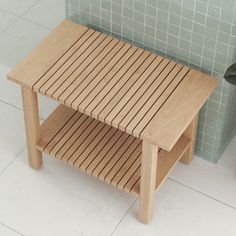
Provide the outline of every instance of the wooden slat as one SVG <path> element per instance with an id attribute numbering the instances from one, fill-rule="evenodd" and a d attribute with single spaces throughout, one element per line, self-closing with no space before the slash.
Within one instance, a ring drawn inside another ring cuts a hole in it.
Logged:
<path id="1" fill-rule="evenodd" d="M 126 127 L 131 118 L 125 116 L 129 115 L 130 117 L 131 115 L 133 110 L 137 112 L 139 104 L 141 106 L 140 102 L 144 102 L 147 98 L 148 100 L 148 95 L 146 94 L 151 94 L 151 92 L 145 93 L 149 89 L 154 89 L 156 85 L 157 86 L 162 82 L 161 79 L 156 79 L 162 72 L 169 63 L 170 61 L 166 59 L 162 59 L 162 60 L 160 64 L 159 63 L 153 72 L 148 78 L 142 86 L 137 90 L 136 94 L 137 95 L 130 98 L 130 99 L 125 105 L 116 117 L 112 121 L 112 126 L 119 128 L 124 131 L 124 128 L 122 127 Z M 159 56 L 157 59 L 159 58 L 161 59 Z M 157 85 L 154 84 L 157 83 Z"/>
<path id="2" fill-rule="evenodd" d="M 38 145 L 38 146 L 42 148 L 40 151 L 43 151 L 45 147 L 53 138 L 59 131 L 71 118 L 76 112 L 76 111 L 69 108 L 65 106 L 60 106 L 53 112 L 55 113 L 51 114 L 47 120 L 48 120 L 48 122 L 44 122 L 41 127 L 40 135 L 40 139 Z"/>
<path id="3" fill-rule="evenodd" d="M 77 112 L 76 112 L 63 126 L 53 138 L 48 143 L 46 149 L 45 147 L 43 148 L 49 151 L 48 154 L 50 154 L 52 150 L 55 150 L 58 145 L 60 145 L 61 140 L 65 138 L 68 134 L 67 133 L 68 129 L 71 133 L 74 129 L 74 127 L 78 127 L 78 122 L 82 122 L 80 121 L 84 119 L 84 117 L 80 117 L 83 115 Z"/>
<path id="4" fill-rule="evenodd" d="M 162 85 L 164 86 L 160 86 L 160 91 L 154 93 L 154 96 L 151 97 L 145 105 L 136 116 L 136 117 L 140 116 L 140 119 L 142 116 L 142 120 L 139 120 L 135 126 L 136 122 L 134 118 L 132 121 L 132 125 L 126 127 L 126 130 L 132 130 L 132 134 L 139 136 L 142 131 L 146 126 L 149 122 L 149 121 L 159 110 L 168 99 L 174 91 L 179 85 L 189 70 L 189 68 L 185 67 L 178 73 L 178 74 L 174 73 L 170 76 L 167 78 L 171 80 L 165 80 L 163 84 Z M 158 99 L 155 98 L 157 95 Z"/>
<path id="5" fill-rule="evenodd" d="M 112 147 L 113 144 L 114 146 L 114 142 L 116 139 L 115 137 L 119 138 L 122 133 L 119 131 L 114 129 L 110 129 L 108 133 L 99 141 L 99 143 L 92 151 L 83 163 L 80 165 L 76 159 L 76 162 L 74 164 L 75 167 L 79 168 L 83 171 L 85 171 L 91 173 L 92 173 L 93 167 L 90 167 L 94 165 L 92 164 L 96 159 L 97 163 L 99 163 L 98 159 L 100 159 L 101 160 L 109 149 L 106 147 Z"/>
<path id="6" fill-rule="evenodd" d="M 175 72 L 171 74 L 171 73 L 174 68 L 176 64 L 174 62 L 170 62 L 170 64 L 166 67 L 162 73 L 161 72 L 160 78 L 162 82 L 152 94 L 146 95 L 148 96 L 146 100 L 146 102 L 145 99 L 141 102 L 139 106 L 142 104 L 141 108 L 138 109 L 138 112 L 136 112 L 134 117 L 131 118 L 131 122 L 129 121 L 127 126 L 125 128 L 126 132 L 128 132 L 132 133 L 135 127 L 142 121 L 146 123 L 148 123 L 151 117 L 147 117 L 146 114 L 153 106 L 155 102 L 159 102 L 158 104 L 162 105 L 162 103 L 166 101 L 165 100 L 166 96 L 162 96 L 165 94 L 168 96 L 173 90 L 175 87 L 183 77 L 182 77 L 178 80 L 174 80 L 174 79 L 176 75 L 176 71 L 173 71 Z M 145 102 L 143 105 L 144 100 Z M 179 69 L 176 70 L 179 71 Z M 167 86 L 170 85 L 172 86 Z"/>
<path id="7" fill-rule="evenodd" d="M 94 129 L 96 131 L 98 130 L 96 129 L 99 123 L 97 120 L 93 120 L 86 128 L 80 136 L 74 140 L 73 141 L 72 145 L 70 145 L 69 149 L 63 154 L 62 159 L 63 161 L 64 159 L 67 163 L 71 157 L 85 141 L 90 134 L 93 133 Z M 93 135 L 92 137 L 94 137 Z"/>
<path id="8" fill-rule="evenodd" d="M 114 145 L 113 147 L 102 160 L 96 167 L 93 171 L 93 176 L 99 177 L 100 179 L 104 179 L 105 176 L 109 169 L 107 166 L 108 164 L 109 166 L 111 165 L 110 161 L 113 162 L 113 158 L 117 158 L 117 159 L 122 155 L 124 154 L 130 144 L 134 141 L 134 137 L 130 136 L 127 135 L 127 138 L 123 138 L 123 136 L 121 136 L 121 139 L 117 141 L 118 145 Z M 125 134 L 124 136 L 126 136 Z"/>
<path id="9" fill-rule="evenodd" d="M 141 164 L 140 164 L 138 168 L 138 170 L 137 168 L 133 174 L 130 179 L 129 178 L 127 182 L 123 187 L 123 189 L 124 191 L 129 193 L 133 187 L 137 182 L 140 178 L 141 168 Z M 140 162 L 141 163 L 141 159 Z"/>
<path id="10" fill-rule="evenodd" d="M 128 51 L 131 52 L 130 48 L 132 47 L 126 43 L 122 48 L 116 55 L 101 72 L 98 77 L 102 78 L 98 81 L 97 79 L 93 80 L 93 81 L 86 90 L 87 95 L 78 105 L 79 108 L 85 112 L 85 110 L 89 104 L 96 100 L 96 95 L 103 89 L 104 85 L 105 82 L 106 84 L 110 82 L 108 75 L 112 76 L 111 75 L 111 73 L 115 74 L 119 69 L 120 68 L 119 65 L 122 59 L 122 63 L 125 63 L 123 60 Z"/>
<path id="11" fill-rule="evenodd" d="M 150 53 L 144 51 L 140 49 L 141 50 L 137 50 L 140 52 L 140 56 L 132 63 L 131 59 L 129 62 L 130 64 L 127 65 L 129 69 L 124 71 L 124 74 L 122 70 L 121 69 L 122 76 L 119 80 L 108 92 L 102 99 L 102 100 L 93 111 L 92 114 L 93 115 L 97 116 L 95 117 L 104 121 L 104 119 L 106 115 L 107 114 L 103 112 L 101 117 L 100 114 L 105 108 L 109 110 L 109 107 L 112 107 L 112 104 L 110 102 L 112 98 L 114 98 L 117 93 L 125 84 L 128 80 L 138 69 L 150 54 Z"/>
<path id="12" fill-rule="evenodd" d="M 94 159 L 93 160 L 87 168 L 86 171 L 87 173 L 92 174 L 92 175 L 97 177 L 96 172 L 94 174 L 94 171 L 97 167 L 103 160 L 106 156 L 108 156 L 117 151 L 118 147 L 114 145 L 118 142 L 121 143 L 122 143 L 122 140 L 126 140 L 127 137 L 128 139 L 128 135 L 121 132 L 116 132 L 112 137 L 110 140 L 104 147 L 97 157 Z"/>
<path id="13" fill-rule="evenodd" d="M 140 140 L 136 139 L 134 139 L 130 145 L 129 140 L 127 140 L 127 142 L 121 146 L 119 150 L 112 158 L 106 166 L 99 175 L 99 178 L 106 181 L 106 182 L 110 183 L 112 179 L 115 175 L 119 169 L 120 165 L 122 166 L 124 159 L 126 160 L 129 158 L 140 143 Z M 127 148 L 127 149 L 124 148 L 128 147 Z M 124 150 L 126 151 L 123 151 Z"/>
<path id="14" fill-rule="evenodd" d="M 45 76 L 47 80 L 41 87 L 40 86 L 39 92 L 50 97 L 53 97 L 54 92 L 60 87 L 62 86 L 64 81 L 77 69 L 98 45 L 100 43 L 104 40 L 104 37 L 98 32 L 91 32 L 89 31 L 90 34 L 86 34 L 80 39 L 81 45 L 80 47 L 74 55 L 67 60 L 65 64 L 58 69 L 56 73 L 51 76 L 50 79 L 47 79 L 48 75 L 48 73 L 40 80 L 45 80 Z"/>
<path id="15" fill-rule="evenodd" d="M 119 170 L 115 175 L 110 181 L 112 185 L 117 186 L 124 177 L 129 171 L 131 166 L 135 166 L 135 162 L 138 162 L 140 165 L 139 161 L 141 160 L 139 160 L 141 153 L 141 146 L 139 145 L 132 154 L 125 162 Z M 137 169 L 136 167 L 135 170 Z M 131 175 L 132 177 L 132 174 Z"/>
<path id="16" fill-rule="evenodd" d="M 193 70 L 191 70 L 180 85 L 174 92 L 161 109 L 153 118 L 147 127 L 143 131 L 140 136 L 143 139 L 148 140 L 154 143 L 158 143 L 160 147 L 168 151 L 170 151 L 181 135 L 186 129 L 197 113 L 203 105 L 212 92 L 217 87 L 217 81 L 208 76 Z M 158 132 L 155 131 L 158 126 Z"/>
<path id="17" fill-rule="evenodd" d="M 91 55 L 95 56 L 97 54 L 93 54 L 97 52 L 98 48 L 99 45 L 103 43 L 103 44 L 111 40 L 106 40 L 106 37 L 100 33 L 99 32 L 95 32 L 87 41 L 87 43 L 83 45 L 80 49 L 80 53 L 77 58 L 75 62 L 71 57 L 68 61 L 69 67 L 65 68 L 62 67 L 61 70 L 64 69 L 63 73 L 57 77 L 56 76 L 50 77 L 52 78 L 46 82 L 40 89 L 40 93 L 45 94 L 48 96 L 53 97 L 55 98 L 54 94 L 58 89 L 60 92 L 59 88 L 66 90 L 64 89 L 68 87 L 64 87 L 67 81 L 71 77 L 74 78 L 73 76 L 77 76 L 76 74 L 78 67 L 80 67 L 82 72 L 85 69 L 93 59 Z"/>
<path id="18" fill-rule="evenodd" d="M 74 136 L 76 132 L 82 125 L 88 117 L 80 115 L 78 120 L 77 118 L 76 122 L 71 126 L 70 126 L 69 122 L 64 126 L 65 130 L 63 130 L 63 134 L 61 134 L 62 132 L 61 130 L 60 134 L 62 135 L 57 135 L 57 136 L 53 138 L 47 146 L 46 150 L 48 150 L 48 153 L 53 155 L 57 155 L 57 154 L 61 149 L 65 143 L 69 141 L 73 134 Z M 90 121 L 92 121 L 91 119 Z"/>
<path id="19" fill-rule="evenodd" d="M 161 64 L 157 68 L 149 79 L 150 79 L 150 83 L 145 83 L 144 87 L 138 92 L 139 96 L 134 96 L 132 100 L 126 105 L 127 108 L 121 113 L 122 115 L 119 120 L 113 121 L 112 124 L 119 127 L 119 129 L 124 130 L 132 120 L 139 110 L 143 107 L 150 97 L 159 87 L 163 82 L 166 77 L 164 76 L 163 75 L 165 70 L 169 71 L 169 68 L 173 68 L 173 62 L 171 65 L 169 60 L 165 59 L 164 59 Z"/>
<path id="20" fill-rule="evenodd" d="M 131 46 L 127 45 L 121 44 L 120 47 L 115 47 L 112 52 L 109 53 L 105 59 L 103 63 L 103 60 L 96 69 L 91 72 L 89 76 L 89 77 L 93 79 L 87 83 L 88 85 L 83 91 L 82 93 L 77 96 L 77 97 L 73 102 L 73 107 L 76 107 L 79 111 L 84 112 L 85 108 L 91 102 L 94 97 L 95 96 L 91 96 L 91 93 L 96 87 L 104 78 L 104 77 L 116 64 L 127 51 L 130 47 Z M 90 98 L 85 101 L 87 102 L 84 101 L 87 97 Z"/>
<path id="21" fill-rule="evenodd" d="M 109 69 L 109 63 L 116 55 L 121 49 L 124 45 L 124 43 L 122 42 L 115 41 L 113 40 L 109 47 L 105 48 L 103 51 L 99 56 L 99 63 L 96 61 L 94 61 L 95 66 L 94 69 L 91 69 L 93 65 L 89 65 L 88 69 L 90 73 L 87 75 L 83 75 L 79 77 L 79 80 L 83 80 L 70 96 L 66 101 L 69 105 L 70 103 L 76 110 L 78 107 L 78 103 L 79 103 L 84 100 L 84 99 L 88 94 L 88 87 L 89 85 L 92 89 L 93 88 L 93 84 L 91 83 L 96 77 L 96 81 L 100 81 L 103 77 L 100 77 L 100 72 L 105 66 L 108 71 Z M 85 77 L 84 79 L 82 78 Z"/>
<path id="22" fill-rule="evenodd" d="M 41 127 L 41 132 L 45 133 L 48 127 L 55 132 L 53 139 L 48 139 L 48 144 L 45 145 L 44 151 L 58 158 L 79 169 L 127 192 L 139 196 L 140 165 L 141 165 L 142 144 L 141 140 L 125 133 L 101 122 L 95 120 L 84 115 L 79 112 L 73 114 L 62 105 L 50 116 Z M 190 140 L 182 136 L 170 153 L 162 150 L 159 151 L 158 168 L 156 182 L 156 189 L 163 182 L 170 171 L 190 145 Z M 61 120 L 68 120 L 62 128 L 55 122 L 60 114 Z M 37 148 L 43 150 L 39 142 Z"/>
<path id="23" fill-rule="evenodd" d="M 108 46 L 110 49 L 119 41 L 115 40 L 114 40 L 110 37 L 106 37 L 97 48 L 94 49 L 86 59 L 80 66 L 71 76 L 67 78 L 66 82 L 63 86 L 64 86 L 64 90 L 61 94 L 62 86 L 58 91 L 53 94 L 53 97 L 58 99 L 58 94 L 59 96 L 59 101 L 69 105 L 71 106 L 71 103 L 70 103 L 66 101 L 69 96 L 70 96 L 83 80 L 96 66 L 100 60 L 100 56 L 103 57 L 106 55 L 106 50 L 104 49 Z M 108 49 L 109 52 L 109 48 Z"/>
<path id="24" fill-rule="evenodd" d="M 75 142 L 75 144 L 70 148 L 72 149 L 71 156 L 69 153 L 69 159 L 67 159 L 67 162 L 72 165 L 74 165 L 74 162 L 81 156 L 88 146 L 91 147 L 92 147 L 91 143 L 92 143 L 98 134 L 101 133 L 102 129 L 104 128 L 105 124 L 100 122 L 99 124 L 94 127 L 92 126 L 91 130 L 93 130 L 90 133 L 90 127 L 86 130 L 89 134 L 83 141 L 79 140 Z M 84 136 L 85 135 L 88 133 L 84 132 Z M 93 123 L 95 123 L 94 121 Z"/>
<path id="25" fill-rule="evenodd" d="M 87 31 L 87 28 L 78 24 L 72 22 L 68 20 L 65 20 L 55 28 L 34 50 L 19 64 L 8 74 L 8 79 L 27 87 L 31 88 L 67 51 L 71 48 L 85 31 Z"/>
<path id="26" fill-rule="evenodd" d="M 62 145 L 60 146 L 58 146 L 58 151 L 54 154 L 55 149 L 54 149 L 49 153 L 52 155 L 56 155 L 54 156 L 59 157 L 65 160 L 69 159 L 69 156 L 67 152 L 69 151 L 71 146 L 79 139 L 81 135 L 83 135 L 85 131 L 86 131 L 88 126 L 94 121 L 91 119 L 86 117 L 83 119 L 83 123 L 79 125 L 79 127 L 72 136 L 71 136 L 63 143 L 64 142 L 59 143 Z"/>
<path id="27" fill-rule="evenodd" d="M 130 92 L 132 97 L 133 96 L 134 96 L 136 91 L 135 88 L 140 85 L 139 84 L 143 82 L 145 78 L 144 74 L 148 69 L 149 65 L 155 60 L 156 56 L 152 54 L 151 54 L 143 63 L 138 69 L 117 93 L 109 102 L 105 109 L 100 113 L 101 118 L 103 115 L 105 118 L 106 123 L 111 124 L 111 122 L 114 118 L 116 114 L 120 111 L 118 104 L 127 93 Z"/>
<path id="28" fill-rule="evenodd" d="M 113 162 L 116 164 L 113 164 L 113 167 L 111 167 L 108 174 L 106 174 L 105 178 L 104 178 L 106 182 L 111 183 L 111 182 L 120 170 L 126 162 L 127 160 L 131 159 L 132 156 L 137 156 L 137 152 L 141 152 L 140 151 L 138 147 L 140 146 L 141 140 L 137 139 L 134 140 L 134 141 L 129 147 L 125 155 L 121 155 L 120 159 L 116 160 L 117 159 L 113 158 Z"/>
<path id="29" fill-rule="evenodd" d="M 162 57 L 156 57 L 155 55 L 154 61 L 153 61 L 150 63 L 147 59 L 146 62 L 148 63 L 148 67 L 144 72 L 138 79 L 134 85 L 132 87 L 130 86 L 126 93 L 120 100 L 116 105 L 105 119 L 108 124 L 112 124 L 113 126 L 118 128 L 119 120 L 117 121 L 118 122 L 114 121 L 117 116 L 130 100 L 131 99 L 134 97 L 137 97 L 141 94 L 138 94 L 140 87 L 143 92 L 143 87 L 146 84 L 149 77 L 159 65 L 160 63 L 163 59 Z M 128 85 L 129 84 L 125 85 L 128 86 Z"/>
<path id="30" fill-rule="evenodd" d="M 124 173 L 125 171 L 124 175 L 122 171 L 123 176 L 122 177 L 119 181 L 117 187 L 121 189 L 125 189 L 124 188 L 129 181 L 136 172 L 139 172 L 140 174 L 141 158 L 141 153 L 132 165 L 128 166 L 127 165 L 127 170 L 124 169 Z M 129 189 L 128 189 L 129 192 L 131 190 Z M 126 189 L 127 190 L 127 186 Z M 141 150 L 141 147 L 140 148 Z"/>
<path id="31" fill-rule="evenodd" d="M 98 34 L 94 34 L 96 31 L 89 29 L 86 32 L 79 37 L 77 42 L 75 43 L 73 47 L 69 49 L 67 53 L 63 55 L 55 65 L 39 80 L 33 85 L 33 89 L 38 92 L 41 87 L 48 81 L 55 81 L 63 74 L 66 69 L 64 68 L 68 68 L 71 64 L 71 61 L 75 61 L 82 53 L 88 46 L 88 40 L 89 42 L 91 41 L 87 39 L 93 35 L 93 34 L 97 36 L 98 36 Z"/>
<path id="32" fill-rule="evenodd" d="M 107 99 L 111 98 L 115 95 L 111 93 L 111 90 L 116 86 L 121 86 L 119 85 L 125 82 L 124 76 L 127 72 L 128 71 L 132 70 L 132 67 L 134 64 L 140 57 L 143 53 L 144 51 L 140 49 L 138 49 L 118 72 L 112 79 L 114 83 L 110 83 L 109 86 L 105 86 L 103 89 L 103 93 L 99 93 L 97 97 L 96 98 L 96 104 L 94 108 L 91 112 L 91 116 L 97 118 L 97 117 L 100 112 L 107 104 Z"/>
<path id="33" fill-rule="evenodd" d="M 131 65 L 126 63 L 129 61 L 135 61 L 140 54 L 139 55 L 140 51 L 139 52 L 137 48 L 133 47 L 132 46 L 125 54 L 112 70 L 106 75 L 99 85 L 94 89 L 92 94 L 91 95 L 92 99 L 93 99 L 87 107 L 86 106 L 85 112 L 86 114 L 91 115 L 91 113 L 96 107 L 99 103 L 106 95 L 110 90 L 119 80 L 125 72 L 124 72 L 126 68 L 129 69 L 127 68 Z"/>
<path id="34" fill-rule="evenodd" d="M 104 125 L 103 127 L 92 141 L 89 145 L 89 148 L 86 148 L 79 156 L 78 153 L 74 153 L 73 156 L 70 158 L 69 163 L 74 164 L 72 165 L 76 166 L 80 167 L 82 163 L 84 163 L 87 158 L 94 150 L 100 142 L 102 140 L 103 140 L 106 135 L 109 131 L 111 127 Z M 74 159 L 73 157 L 74 156 Z M 72 159 L 73 158 L 73 161 Z"/>

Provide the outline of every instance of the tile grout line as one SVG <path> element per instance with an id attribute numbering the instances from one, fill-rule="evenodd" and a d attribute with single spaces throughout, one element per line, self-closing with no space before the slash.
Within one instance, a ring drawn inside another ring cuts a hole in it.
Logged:
<path id="1" fill-rule="evenodd" d="M 1 171 L 0 172 L 0 177 L 4 174 L 11 165 L 17 160 L 21 153 L 23 153 L 24 149 L 25 151 L 26 145 L 26 143 L 23 148 L 18 152 L 13 160 Z"/>
<path id="2" fill-rule="evenodd" d="M 20 16 L 13 13 L 7 10 L 0 7 L 0 11 L 2 11 L 11 15 L 15 16 L 16 17 L 20 17 Z"/>
<path id="3" fill-rule="evenodd" d="M 0 10 L 11 15 L 16 17 L 16 18 L 11 24 L 7 26 L 7 28 L 3 30 L 0 34 L 1 35 L 2 35 L 8 31 L 10 27 L 16 23 L 19 19 L 25 19 L 21 17 L 23 16 L 33 7 L 39 2 L 42 0 L 39 0 L 37 1 L 32 5 L 25 11 L 21 14 L 19 15 L 17 15 L 7 10 L 0 7 Z"/>
<path id="4" fill-rule="evenodd" d="M 1 222 L 0 221 L 0 225 L 1 225 L 16 233 L 22 236 L 26 236 L 25 235 L 11 227 Z"/>
<path id="5" fill-rule="evenodd" d="M 22 17 L 30 10 L 42 0 L 38 0 L 33 4 L 26 10 L 19 16 Z"/>
<path id="6" fill-rule="evenodd" d="M 19 17 L 19 19 L 24 20 L 38 26 L 50 31 L 54 30 L 43 25 L 37 23 L 31 20 L 24 17 L 24 16 L 20 16 L 22 17 Z"/>
<path id="7" fill-rule="evenodd" d="M 0 34 L 0 36 L 7 32 L 9 28 L 17 22 L 20 18 L 20 17 L 13 14 L 7 11 L 3 10 L 0 8 L 0 10 L 9 14 L 16 17 L 16 19 L 12 21 L 13 22 L 9 24 Z"/>
<path id="8" fill-rule="evenodd" d="M 116 230 L 127 215 L 130 210 L 136 202 L 137 200 L 136 198 L 133 203 L 131 205 L 127 210 L 126 212 L 120 220 L 114 229 L 111 233 L 110 236 L 112 236 L 115 232 Z"/>
<path id="9" fill-rule="evenodd" d="M 41 27 L 46 29 L 50 31 L 51 31 L 53 30 L 47 27 L 32 21 L 31 20 L 24 17 L 28 11 L 29 11 L 41 1 L 42 0 L 39 0 L 37 1 L 23 13 L 20 17 L 20 19 L 22 19 L 34 24 Z"/>
<path id="10" fill-rule="evenodd" d="M 52 31 L 52 29 L 45 26 L 37 23 L 31 20 L 24 17 L 26 13 L 34 7 L 37 3 L 41 1 L 42 0 L 39 0 L 30 7 L 22 14 L 21 15 L 17 15 L 7 10 L 0 8 L 0 11 L 2 11 L 16 17 L 16 19 L 6 27 L 7 28 L 3 30 L 0 34 L 0 36 L 7 32 L 11 27 L 12 26 L 18 21 L 21 19 L 22 20 L 24 20 L 38 26 L 50 31 Z"/>
<path id="11" fill-rule="evenodd" d="M 235 210 L 236 210 L 236 207 L 233 206 L 220 200 L 215 198 L 210 195 L 203 192 L 201 192 L 201 191 L 189 186 L 178 181 L 173 179 L 174 178 L 169 177 L 168 178 L 174 182 L 179 184 L 196 192 L 200 194 L 205 196 L 206 197 L 211 199 L 219 203 Z"/>
<path id="12" fill-rule="evenodd" d="M 1 102 L 14 108 L 15 108 L 20 111 L 24 112 L 23 108 L 18 107 L 1 99 L 0 98 L 0 102 Z M 40 116 L 40 118 L 39 116 L 40 120 L 44 121 L 48 118 L 44 118 Z"/>
<path id="13" fill-rule="evenodd" d="M 12 104 L 5 101 L 1 99 L 0 98 L 0 102 L 1 102 L 14 108 L 15 108 L 20 111 L 23 111 L 23 109 Z"/>
<path id="14" fill-rule="evenodd" d="M 234 210 L 236 210 L 236 208 L 235 207 L 224 202 L 209 195 L 205 193 L 191 187 L 180 182 L 173 179 L 169 177 L 168 177 L 171 181 L 175 182 L 189 189 L 193 190 L 193 191 L 198 193 L 208 198 L 228 207 Z M 126 212 L 119 222 L 110 235 L 111 236 L 115 233 L 116 230 L 122 222 L 127 215 L 130 210 L 133 206 L 137 200 L 137 198 L 131 205 Z"/>

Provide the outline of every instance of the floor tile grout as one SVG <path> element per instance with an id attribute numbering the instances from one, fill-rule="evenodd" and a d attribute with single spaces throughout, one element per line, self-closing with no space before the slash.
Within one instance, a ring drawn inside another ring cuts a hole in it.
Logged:
<path id="1" fill-rule="evenodd" d="M 25 11 L 19 16 L 22 17 L 30 10 L 37 4 L 42 0 L 39 0 L 37 1 L 33 4 Z"/>
<path id="2" fill-rule="evenodd" d="M 195 192 L 196 192 L 208 198 L 221 204 L 234 210 L 236 210 L 236 208 L 233 206 L 217 199 L 205 193 L 191 187 L 180 182 L 173 179 L 169 177 L 168 177 L 170 180 L 183 186 L 194 191 Z M 122 222 L 129 212 L 130 210 L 133 206 L 137 200 L 137 198 L 128 209 L 117 225 L 110 235 L 111 236 L 115 233 L 116 230 Z"/>
<path id="3" fill-rule="evenodd" d="M 0 102 L 1 102 L 14 108 L 15 108 L 20 111 L 23 111 L 23 109 L 12 104 L 5 101 L 1 99 L 0 98 Z"/>
<path id="4" fill-rule="evenodd" d="M 0 36 L 7 32 L 9 28 L 13 25 L 18 21 L 20 17 L 16 15 L 4 10 L 0 8 L 0 11 L 2 11 L 12 15 L 13 16 L 17 17 L 15 18 L 17 19 L 13 20 L 13 22 L 8 25 L 0 34 Z"/>
<path id="5" fill-rule="evenodd" d="M 0 98 L 0 102 L 1 102 L 14 108 L 20 111 L 24 112 L 25 111 L 21 108 L 16 106 L 1 99 Z M 40 120 L 45 121 L 46 119 L 40 116 Z"/>
<path id="6" fill-rule="evenodd" d="M 0 10 L 13 16 L 17 17 L 7 28 L 0 33 L 1 36 L 3 33 L 4 33 L 14 24 L 20 19 L 25 19 L 23 18 L 22 18 L 27 12 L 39 2 L 42 0 L 39 0 L 37 1 L 33 4 L 25 11 L 21 14 L 19 15 L 17 15 L 7 10 L 0 7 Z"/>
<path id="7" fill-rule="evenodd" d="M 47 30 L 51 31 L 52 29 L 45 26 L 37 23 L 31 20 L 24 17 L 27 12 L 32 9 L 35 5 L 41 1 L 42 0 L 39 0 L 30 7 L 22 14 L 21 15 L 17 15 L 5 9 L 0 8 L 0 11 L 2 11 L 16 17 L 16 19 L 3 30 L 0 34 L 0 36 L 7 32 L 15 23 L 21 19 L 22 20 L 24 20 L 31 23 L 35 25 L 43 28 Z"/>
<path id="8" fill-rule="evenodd" d="M 0 221 L 0 225 L 5 226 L 3 227 L 7 228 L 12 231 L 22 236 L 26 236 L 25 235 L 11 227 L 1 222 Z"/>
<path id="9" fill-rule="evenodd" d="M 200 191 L 201 190 L 198 190 L 192 187 L 182 183 L 178 181 L 173 179 L 174 178 L 169 177 L 167 178 L 174 182 L 179 184 L 196 192 L 200 194 L 206 196 L 204 197 L 210 198 L 210 199 L 215 201 L 219 203 L 235 210 L 236 210 L 236 207 L 233 206 L 214 197 L 210 195 Z"/>
<path id="10" fill-rule="evenodd" d="M 1 171 L 0 172 L 0 177 L 4 174 L 11 165 L 17 160 L 21 153 L 23 153 L 24 149 L 25 151 L 26 145 L 24 145 L 24 147 L 16 154 L 14 159 Z"/>
<path id="11" fill-rule="evenodd" d="M 20 16 L 22 17 L 18 17 L 21 19 L 29 22 L 35 25 L 43 28 L 47 30 L 51 31 L 54 30 L 43 25 L 37 23 L 31 20 L 24 17 L 25 16 Z"/>
<path id="12" fill-rule="evenodd" d="M 0 11 L 2 11 L 11 15 L 15 16 L 16 17 L 20 17 L 20 16 L 13 13 L 7 10 L 0 7 Z"/>
<path id="13" fill-rule="evenodd" d="M 20 17 L 20 18 L 36 25 L 51 31 L 53 29 L 51 29 L 47 27 L 32 21 L 31 20 L 24 17 L 27 12 L 29 11 L 41 1 L 42 0 L 39 0 L 36 2 L 23 13 Z"/>
<path id="14" fill-rule="evenodd" d="M 137 200 L 138 199 L 136 199 L 127 210 L 126 212 L 120 220 L 110 235 L 111 236 L 115 233 L 116 230 L 127 215 L 128 214 L 130 210 L 133 206 Z"/>

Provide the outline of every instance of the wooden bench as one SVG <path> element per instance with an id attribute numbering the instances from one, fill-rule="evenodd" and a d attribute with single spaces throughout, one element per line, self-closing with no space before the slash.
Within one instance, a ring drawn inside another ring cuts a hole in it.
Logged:
<path id="1" fill-rule="evenodd" d="M 209 76 L 129 44 L 75 23 L 65 20 L 53 31 L 18 65 L 9 73 L 8 78 L 22 86 L 22 90 L 29 161 L 29 165 L 36 170 L 42 166 L 42 153 L 45 152 L 79 169 L 139 198 L 140 202 L 140 208 L 139 217 L 142 222 L 148 223 L 152 217 L 154 194 L 166 178 L 171 170 L 179 160 L 185 163 L 190 163 L 193 156 L 198 118 L 198 112 L 217 85 L 217 81 Z M 62 103 L 40 127 L 37 94 L 42 94 Z"/>

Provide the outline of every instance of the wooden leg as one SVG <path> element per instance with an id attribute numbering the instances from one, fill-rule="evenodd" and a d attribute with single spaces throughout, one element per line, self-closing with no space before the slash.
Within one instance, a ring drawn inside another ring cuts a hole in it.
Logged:
<path id="1" fill-rule="evenodd" d="M 191 123 L 184 133 L 185 136 L 191 139 L 191 143 L 190 146 L 183 155 L 183 156 L 180 161 L 186 164 L 190 164 L 193 158 L 195 146 L 196 136 L 198 121 L 198 113 Z"/>
<path id="2" fill-rule="evenodd" d="M 38 141 L 40 137 L 40 133 L 39 132 L 40 128 L 40 124 L 38 106 L 38 102 L 37 93 L 36 93 L 29 89 L 22 87 L 22 91 L 23 103 L 24 111 L 25 125 L 27 142 L 28 152 L 28 156 L 29 164 L 33 169 L 38 170 L 42 165 L 42 154 L 40 151 L 36 150 L 36 144 Z"/>
<path id="3" fill-rule="evenodd" d="M 157 161 L 158 155 L 158 147 L 143 141 L 142 152 L 141 173 L 140 194 L 140 202 L 139 217 L 140 221 L 146 224 L 147 224 L 151 221 L 153 212 L 154 200 L 155 191 L 156 179 Z"/>

